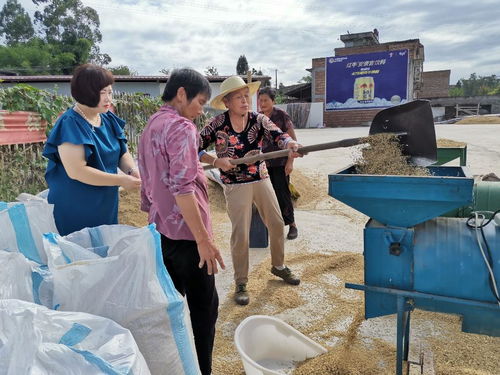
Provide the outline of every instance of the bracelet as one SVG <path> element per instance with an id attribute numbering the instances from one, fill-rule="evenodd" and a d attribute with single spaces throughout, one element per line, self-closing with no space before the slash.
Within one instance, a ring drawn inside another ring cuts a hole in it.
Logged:
<path id="1" fill-rule="evenodd" d="M 136 168 L 134 167 L 130 168 L 126 173 L 127 175 L 131 175 L 135 170 L 136 172 Z"/>
<path id="2" fill-rule="evenodd" d="M 198 152 L 198 158 L 201 162 L 201 158 L 204 154 L 208 154 L 207 153 L 205 150 L 201 150 L 203 151 Z"/>
<path id="3" fill-rule="evenodd" d="M 215 158 L 212 163 L 213 166 L 216 167 L 215 164 L 215 163 L 218 159 L 219 158 Z"/>

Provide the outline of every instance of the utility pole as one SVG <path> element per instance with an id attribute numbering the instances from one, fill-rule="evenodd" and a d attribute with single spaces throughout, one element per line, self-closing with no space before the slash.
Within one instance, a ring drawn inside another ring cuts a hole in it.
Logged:
<path id="1" fill-rule="evenodd" d="M 277 69 L 275 69 L 275 86 L 276 90 L 278 88 L 277 75 Z"/>
<path id="2" fill-rule="evenodd" d="M 252 81 L 252 72 L 249 70 L 247 70 L 247 83 L 251 83 Z M 252 107 L 252 97 L 250 97 L 249 100 L 249 105 L 251 109 Z"/>

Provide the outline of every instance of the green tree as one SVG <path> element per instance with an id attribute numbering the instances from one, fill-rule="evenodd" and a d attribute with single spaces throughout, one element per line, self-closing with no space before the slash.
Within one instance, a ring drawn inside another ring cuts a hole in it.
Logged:
<path id="1" fill-rule="evenodd" d="M 217 68 L 214 66 L 207 66 L 204 72 L 206 75 L 215 76 L 219 76 L 219 74 Z"/>
<path id="2" fill-rule="evenodd" d="M 286 102 L 286 98 L 284 94 L 282 92 L 278 91 L 276 94 L 275 101 L 276 104 L 284 104 Z"/>
<path id="3" fill-rule="evenodd" d="M 108 68 L 114 75 L 128 75 L 133 76 L 138 74 L 137 72 L 130 69 L 129 67 L 124 65 L 120 65 L 120 66 Z"/>
<path id="4" fill-rule="evenodd" d="M 34 38 L 26 43 L 20 43 L 13 46 L 0 46 L 0 66 L 4 69 L 16 72 L 21 75 L 36 75 L 59 74 L 71 74 L 74 66 L 78 65 L 79 63 L 88 61 L 91 46 L 89 41 L 85 39 L 80 39 L 74 47 L 74 52 L 66 52 L 62 50 L 60 45 L 47 43 L 39 38 Z"/>
<path id="5" fill-rule="evenodd" d="M 34 29 L 29 15 L 17 0 L 7 0 L 7 1 L 0 12 L 0 36 L 5 37 L 6 44 L 10 46 L 27 41 L 34 37 Z"/>
<path id="6" fill-rule="evenodd" d="M 479 76 L 475 73 L 472 73 L 468 79 L 460 79 L 459 83 L 464 95 L 465 96 L 490 95 L 491 92 L 493 92 L 500 87 L 500 79 L 496 75 L 484 76 Z"/>
<path id="7" fill-rule="evenodd" d="M 499 86 L 493 89 L 489 92 L 488 91 L 488 95 L 500 95 L 500 84 Z"/>
<path id="8" fill-rule="evenodd" d="M 457 97 L 464 96 L 463 89 L 457 85 L 455 86 L 450 88 L 449 91 L 449 96 L 452 97 Z"/>
<path id="9" fill-rule="evenodd" d="M 21 74 L 71 74 L 76 66 L 90 61 L 105 66 L 111 61 L 109 55 L 100 53 L 99 44 L 102 38 L 99 28 L 99 17 L 95 10 L 82 4 L 81 0 L 33 0 L 33 3 L 41 7 L 35 14 L 36 36 L 29 16 L 16 0 L 8 0 L 0 13 L 0 36 L 4 36 L 8 47 L 2 47 L 0 56 L 1 68 L 13 70 Z"/>
<path id="10" fill-rule="evenodd" d="M 236 74 L 241 75 L 242 75 L 246 74 L 249 69 L 249 66 L 246 58 L 245 55 L 241 55 L 238 60 L 237 62 L 236 69 Z"/>
<path id="11" fill-rule="evenodd" d="M 310 75 L 305 75 L 307 76 L 303 76 L 298 82 L 299 83 L 311 83 L 312 81 L 312 76 Z"/>
<path id="12" fill-rule="evenodd" d="M 257 70 L 254 68 L 252 68 L 252 72 L 251 70 L 252 75 L 258 75 L 262 76 L 263 74 L 261 70 L 259 70 L 261 69 Z"/>
<path id="13" fill-rule="evenodd" d="M 51 46 L 47 46 L 42 40 L 36 38 L 26 43 L 18 44 L 10 47 L 4 46 L 0 46 L 0 66 L 4 69 L 16 72 L 21 75 L 53 74 L 58 72 L 58 67 L 59 62 L 54 60 L 54 56 L 52 54 Z"/>
<path id="14" fill-rule="evenodd" d="M 101 54 L 99 44 L 102 40 L 102 35 L 99 29 L 100 23 L 98 14 L 93 8 L 85 6 L 80 0 L 32 0 L 35 5 L 47 4 L 42 10 L 36 11 L 34 15 L 36 24 L 40 25 L 42 37 L 48 43 L 61 45 L 61 53 L 72 53 L 75 55 L 76 65 L 90 61 L 103 65 L 107 65 L 112 61 L 108 54 Z M 84 40 L 90 41 L 90 54 L 86 49 L 81 53 L 77 53 L 85 44 Z"/>

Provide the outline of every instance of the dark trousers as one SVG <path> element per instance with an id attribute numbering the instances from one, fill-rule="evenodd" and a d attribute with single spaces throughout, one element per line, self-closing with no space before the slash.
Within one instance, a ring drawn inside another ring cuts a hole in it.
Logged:
<path id="1" fill-rule="evenodd" d="M 277 167 L 268 167 L 268 170 L 271 181 L 276 194 L 279 205 L 285 225 L 291 224 L 295 222 L 294 217 L 294 210 L 290 192 L 289 188 L 289 184 L 290 178 L 285 173 L 285 166 L 279 166 Z"/>
<path id="2" fill-rule="evenodd" d="M 161 243 L 164 263 L 176 289 L 187 298 L 197 354 L 200 368 L 202 375 L 211 375 L 212 354 L 215 334 L 215 326 L 218 314 L 218 306 L 219 302 L 216 288 L 214 275 L 208 275 L 206 264 L 201 270 L 198 266 L 200 260 L 196 242 L 187 240 L 173 240 L 161 235 Z"/>

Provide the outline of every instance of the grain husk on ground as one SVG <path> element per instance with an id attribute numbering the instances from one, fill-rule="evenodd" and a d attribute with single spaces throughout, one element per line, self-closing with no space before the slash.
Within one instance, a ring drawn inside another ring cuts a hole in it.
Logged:
<path id="1" fill-rule="evenodd" d="M 500 116 L 498 115 L 491 115 L 487 116 L 469 116 L 462 119 L 457 122 L 456 123 L 456 124 L 469 125 L 473 124 L 476 125 L 480 125 L 489 124 L 493 125 L 496 124 L 500 124 Z"/>
<path id="2" fill-rule="evenodd" d="M 467 146 L 467 143 L 463 142 L 455 141 L 450 139 L 440 138 L 436 141 L 438 149 L 439 148 L 458 148 L 462 147 Z"/>
<path id="3" fill-rule="evenodd" d="M 148 225 L 148 215 L 144 212 L 140 210 L 140 191 L 129 191 L 120 189 L 118 221 L 121 224 L 131 225 L 133 226 L 140 227 Z"/>
<path id="4" fill-rule="evenodd" d="M 234 332 L 237 326 L 245 317 L 256 314 L 272 315 L 283 320 L 328 349 L 328 353 L 297 365 L 296 369 L 287 372 L 296 375 L 371 375 L 394 374 L 395 362 L 395 337 L 396 323 L 394 315 L 364 321 L 364 297 L 362 292 L 346 289 L 344 283 L 363 283 L 363 257 L 361 253 L 337 252 L 337 243 L 328 242 L 320 252 L 299 234 L 299 239 L 287 244 L 287 264 L 302 278 L 299 286 L 288 286 L 269 273 L 270 261 L 269 256 L 251 270 L 248 287 L 251 299 L 249 306 L 238 306 L 233 302 L 231 293 L 221 301 L 213 358 L 213 375 L 244 375 L 243 365 L 234 344 Z M 425 344 L 432 355 L 435 374 L 454 375 L 500 375 L 500 338 L 464 333 L 460 331 L 460 317 L 417 310 L 412 313 L 410 359 L 417 360 L 420 343 Z M 305 211 L 324 215 L 325 223 L 338 223 L 340 218 L 352 220 L 361 232 L 367 218 L 335 200 L 327 195 L 327 180 L 324 174 L 309 169 L 293 171 L 292 180 L 301 195 L 296 204 L 297 211 Z M 210 203 L 214 227 L 215 242 L 219 248 L 228 251 L 230 224 L 225 209 L 225 202 L 222 190 L 217 184 L 209 182 Z M 147 216 L 139 210 L 139 192 L 120 192 L 120 223 L 142 226 L 147 224 Z M 336 226 L 317 227 L 305 222 L 298 222 L 301 233 L 329 230 L 342 230 Z M 413 366 L 414 374 L 419 373 L 418 368 Z M 226 263 L 231 260 L 226 256 Z"/>
<path id="5" fill-rule="evenodd" d="M 341 253 L 323 254 L 312 257 L 305 252 L 299 252 L 288 258 L 287 263 L 290 267 L 301 272 L 302 284 L 296 287 L 287 285 L 270 274 L 268 260 L 264 262 L 252 272 L 248 285 L 251 301 L 247 307 L 238 306 L 230 298 L 221 306 L 214 352 L 214 374 L 227 375 L 244 374 L 240 358 L 235 349 L 233 338 L 237 325 L 248 316 L 259 314 L 273 315 L 291 324 L 305 334 L 329 348 L 329 352 L 321 356 L 303 363 L 292 373 L 297 375 L 314 374 L 377 374 L 392 369 L 390 360 L 394 350 L 387 344 L 374 342 L 366 345 L 357 338 L 357 330 L 364 319 L 361 293 L 350 293 L 342 287 L 346 281 L 362 281 L 362 256 L 358 254 Z M 379 360 L 372 361 L 375 354 Z"/>

